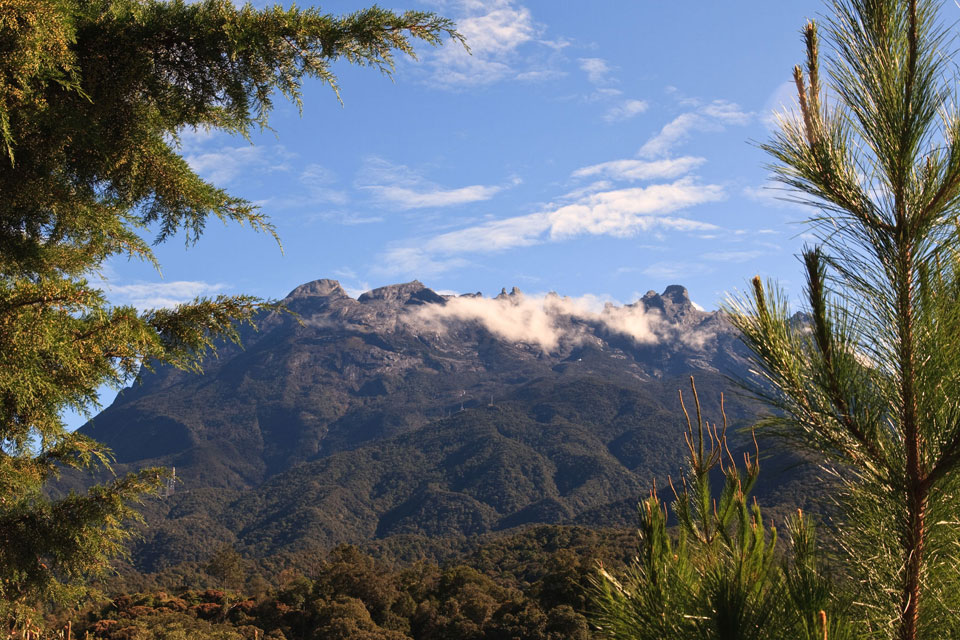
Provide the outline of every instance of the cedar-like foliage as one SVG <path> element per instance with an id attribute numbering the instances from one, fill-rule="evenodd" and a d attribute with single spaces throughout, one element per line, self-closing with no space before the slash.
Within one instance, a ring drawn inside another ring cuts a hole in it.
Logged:
<path id="1" fill-rule="evenodd" d="M 809 323 L 792 323 L 784 293 L 756 278 L 750 296 L 731 305 L 732 319 L 756 355 L 756 392 L 777 411 L 761 428 L 803 450 L 837 472 L 842 518 L 837 535 L 852 577 L 859 586 L 857 613 L 867 637 L 911 639 L 956 637 L 960 631 L 960 577 L 957 573 L 960 443 L 960 271 L 957 250 L 960 191 L 960 128 L 953 62 L 935 0 L 835 0 L 827 31 L 831 52 L 821 74 L 818 26 L 810 22 L 803 30 L 807 63 L 794 69 L 800 112 L 783 114 L 778 133 L 763 148 L 772 156 L 775 176 L 801 201 L 818 209 L 810 223 L 819 245 L 803 251 Z"/>
<path id="2" fill-rule="evenodd" d="M 89 469 L 109 461 L 109 450 L 64 428 L 60 415 L 67 407 L 87 412 L 96 407 L 101 385 L 125 385 L 142 368 L 161 363 L 197 371 L 200 357 L 219 340 L 237 339 L 237 323 L 250 320 L 263 303 L 246 295 L 200 300 L 174 308 L 140 312 L 130 307 L 113 307 L 90 281 L 109 257 L 124 256 L 153 262 L 149 236 L 159 243 L 183 231 L 189 244 L 197 240 L 210 216 L 273 233 L 268 219 L 257 207 L 202 180 L 177 152 L 177 134 L 185 128 L 213 128 L 241 134 L 265 125 L 276 92 L 299 104 L 301 81 L 315 77 L 337 89 L 330 65 L 339 58 L 390 73 L 395 52 L 413 55 L 412 38 L 438 45 L 444 35 L 463 41 L 450 21 L 427 12 L 394 13 L 376 7 L 339 18 L 314 9 L 237 7 L 228 0 L 196 2 L 149 0 L 0 0 L 0 335 L 0 618 L 14 617 L 37 602 L 78 596 L 85 577 L 106 568 L 109 558 L 121 550 L 130 533 L 123 523 L 135 516 L 134 502 L 158 487 L 162 473 L 151 469 L 53 501 L 43 488 L 63 468 Z"/>

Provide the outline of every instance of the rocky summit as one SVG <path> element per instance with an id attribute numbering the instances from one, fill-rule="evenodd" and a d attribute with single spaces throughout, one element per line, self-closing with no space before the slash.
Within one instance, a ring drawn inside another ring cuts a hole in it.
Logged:
<path id="1" fill-rule="evenodd" d="M 284 309 L 264 314 L 253 329 L 243 330 L 243 346 L 224 345 L 205 362 L 203 376 L 165 368 L 146 373 L 82 430 L 113 448 L 120 470 L 156 466 L 176 467 L 178 482 L 171 495 L 147 505 L 148 527 L 133 557 L 140 569 L 150 570 L 185 560 L 201 560 L 223 543 L 258 556 L 309 547 L 361 542 L 394 536 L 463 537 L 535 523 L 632 524 L 637 499 L 655 479 L 677 474 L 682 460 L 684 422 L 676 394 L 695 375 L 707 417 L 719 417 L 718 396 L 725 390 L 731 430 L 748 425 L 758 413 L 755 404 L 734 392 L 728 377 L 746 375 L 748 355 L 721 312 L 700 310 L 678 284 L 622 307 L 593 299 L 525 295 L 516 288 L 489 299 L 479 294 L 443 295 L 416 281 L 379 288 L 353 299 L 336 281 L 323 279 L 300 285 L 283 300 Z M 772 472 L 760 494 L 793 490 L 783 475 Z M 735 445 L 746 446 L 748 439 L 736 436 Z"/>

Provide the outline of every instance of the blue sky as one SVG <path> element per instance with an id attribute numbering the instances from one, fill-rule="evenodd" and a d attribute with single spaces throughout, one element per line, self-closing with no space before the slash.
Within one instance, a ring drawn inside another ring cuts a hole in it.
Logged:
<path id="1" fill-rule="evenodd" d="M 419 46 L 420 61 L 400 59 L 392 80 L 372 70 L 337 64 L 343 105 L 318 81 L 305 85 L 303 114 L 279 100 L 270 122 L 274 130 L 247 141 L 212 132 L 184 132 L 182 152 L 201 175 L 234 193 L 259 203 L 278 227 L 283 253 L 269 236 L 212 222 L 198 244 L 187 249 L 179 239 L 157 248 L 163 275 L 147 265 L 114 260 L 106 271 L 111 300 L 141 306 L 168 305 L 200 295 L 243 292 L 279 299 L 300 283 L 323 277 L 337 278 L 350 293 L 417 278 L 435 290 L 496 294 L 502 287 L 631 302 L 648 290 L 679 282 L 704 308 L 715 308 L 727 292 L 742 288 L 753 274 L 778 277 L 791 290 L 799 287 L 799 267 L 793 255 L 802 244 L 804 210 L 782 202 L 768 187 L 764 153 L 755 144 L 768 138 L 772 111 L 791 99 L 790 72 L 803 55 L 799 27 L 823 9 L 817 1 L 668 2 L 640 1 L 573 2 L 502 0 L 413 1 L 393 7 L 434 10 L 457 20 L 473 50 L 472 57 L 453 44 L 437 49 Z M 323 10 L 341 14 L 364 7 L 364 2 L 323 4 Z"/>

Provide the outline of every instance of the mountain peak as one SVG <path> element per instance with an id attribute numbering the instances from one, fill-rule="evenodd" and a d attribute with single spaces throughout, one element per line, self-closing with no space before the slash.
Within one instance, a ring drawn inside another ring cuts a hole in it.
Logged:
<path id="1" fill-rule="evenodd" d="M 318 279 L 298 286 L 287 295 L 286 299 L 295 299 L 318 296 L 325 297 L 348 297 L 348 295 L 337 280 L 327 279 Z"/>
<path id="2" fill-rule="evenodd" d="M 405 301 L 412 294 L 426 288 L 418 279 L 407 283 L 394 284 L 376 288 L 362 294 L 358 298 L 359 302 L 364 303 L 377 300 L 390 301 L 394 301 L 398 300 Z"/>
<path id="3" fill-rule="evenodd" d="M 446 302 L 444 298 L 418 281 L 418 279 L 407 283 L 397 284 L 380 287 L 359 296 L 358 301 L 365 304 L 380 302 L 391 304 L 416 304 L 435 303 L 442 304 Z"/>
<path id="4" fill-rule="evenodd" d="M 665 297 L 675 304 L 691 304 L 688 291 L 684 286 L 676 284 L 668 286 L 661 295 L 664 299 Z"/>
<path id="5" fill-rule="evenodd" d="M 674 284 L 668 286 L 661 295 L 652 290 L 648 291 L 643 297 L 641 301 L 646 309 L 657 309 L 669 317 L 681 318 L 688 312 L 695 308 L 690 300 L 688 290 L 681 285 Z"/>

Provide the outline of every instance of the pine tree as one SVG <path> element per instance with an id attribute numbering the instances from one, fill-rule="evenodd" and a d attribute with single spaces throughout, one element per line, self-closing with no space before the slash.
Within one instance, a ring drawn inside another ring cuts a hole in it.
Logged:
<path id="1" fill-rule="evenodd" d="M 960 636 L 960 578 L 956 566 L 960 496 L 960 268 L 957 251 L 960 228 L 960 114 L 957 110 L 956 74 L 935 0 L 836 0 L 826 29 L 833 53 L 827 58 L 825 81 L 821 73 L 817 24 L 805 26 L 806 65 L 794 69 L 800 113 L 782 115 L 779 131 L 763 148 L 772 156 L 775 175 L 798 199 L 818 209 L 810 222 L 818 244 L 803 251 L 809 322 L 792 322 L 785 293 L 755 277 L 751 296 L 733 305 L 731 316 L 755 354 L 761 379 L 755 388 L 778 412 L 762 426 L 836 471 L 841 516 L 836 534 L 857 592 L 858 616 L 868 637 L 910 639 Z"/>
<path id="2" fill-rule="evenodd" d="M 602 567 L 595 578 L 593 595 L 594 621 L 602 637 L 618 640 L 687 640 L 693 638 L 724 640 L 823 640 L 843 640 L 856 637 L 846 617 L 848 604 L 820 558 L 812 518 L 799 513 L 787 522 L 788 548 L 778 540 L 776 527 L 765 527 L 760 508 L 749 496 L 760 474 L 759 451 L 745 455 L 739 465 L 727 447 L 725 414 L 720 425 L 704 421 L 696 389 L 691 378 L 697 420 L 693 422 L 680 395 L 687 426 L 684 436 L 689 454 L 687 472 L 679 484 L 669 483 L 674 497 L 672 510 L 677 522 L 676 532 L 668 528 L 668 514 L 655 489 L 640 505 L 640 550 L 626 571 L 616 576 Z M 718 467 L 724 480 L 719 490 L 714 486 Z"/>
<path id="3" fill-rule="evenodd" d="M 42 601 L 79 595 L 85 577 L 104 569 L 130 535 L 125 522 L 135 515 L 135 501 L 159 487 L 159 473 L 149 469 L 54 501 L 43 490 L 62 468 L 89 469 L 109 461 L 109 452 L 96 442 L 66 430 L 60 416 L 65 409 L 95 410 L 101 385 L 126 385 L 142 368 L 164 364 L 198 371 L 200 357 L 220 340 L 237 338 L 237 323 L 251 319 L 263 303 L 248 296 L 220 297 L 148 312 L 111 304 L 89 280 L 111 256 L 153 261 L 150 245 L 184 233 L 189 244 L 196 241 L 211 216 L 273 233 L 268 219 L 257 207 L 199 178 L 178 153 L 177 136 L 184 128 L 216 129 L 244 135 L 266 124 L 275 93 L 299 103 L 302 81 L 315 77 L 337 90 L 330 64 L 339 59 L 390 73 L 395 52 L 413 55 L 412 39 L 438 45 L 444 35 L 463 42 L 450 21 L 427 12 L 394 13 L 376 7 L 337 18 L 314 9 L 237 7 L 228 0 L 183 1 L 141 0 L 0 0 L 0 291 L 0 618 Z"/>

